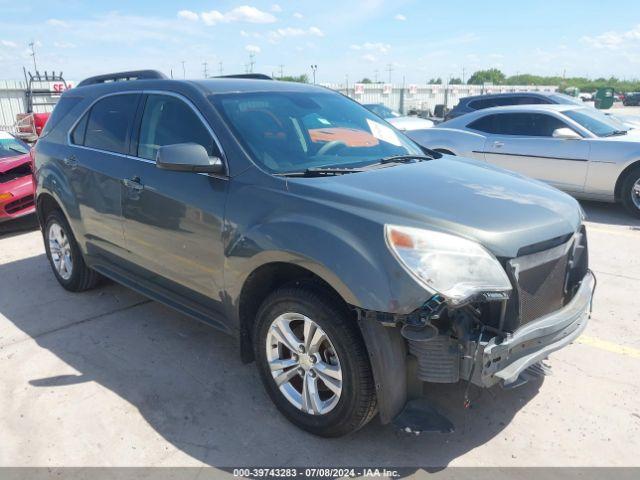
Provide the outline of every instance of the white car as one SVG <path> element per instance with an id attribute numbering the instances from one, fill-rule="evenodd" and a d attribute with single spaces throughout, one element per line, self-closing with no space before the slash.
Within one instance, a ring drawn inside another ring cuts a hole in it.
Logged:
<path id="1" fill-rule="evenodd" d="M 399 130 L 404 131 L 410 131 L 430 128 L 434 126 L 434 122 L 430 120 L 421 118 L 416 116 L 405 116 L 389 108 L 382 104 L 364 104 L 363 106 L 369 110 L 382 118 L 391 124 Z"/>
<path id="2" fill-rule="evenodd" d="M 506 168 L 546 182 L 578 198 L 612 202 L 619 201 L 634 215 L 640 217 L 640 129 L 628 129 L 595 109 L 578 105 L 521 105 L 485 109 L 464 115 L 440 124 L 436 127 L 407 133 L 411 138 L 422 146 L 444 153 L 470 157 Z"/>

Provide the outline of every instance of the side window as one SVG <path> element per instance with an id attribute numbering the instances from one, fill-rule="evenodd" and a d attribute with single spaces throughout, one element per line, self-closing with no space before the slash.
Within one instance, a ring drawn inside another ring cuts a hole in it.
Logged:
<path id="1" fill-rule="evenodd" d="M 486 133 L 497 133 L 497 122 L 499 115 L 487 115 L 468 124 L 467 127 L 468 128 Z"/>
<path id="2" fill-rule="evenodd" d="M 489 98 L 487 99 L 481 99 L 472 101 L 468 104 L 469 108 L 473 109 L 474 110 L 479 110 L 496 106 L 496 99 L 494 98 Z"/>
<path id="3" fill-rule="evenodd" d="M 180 99 L 169 95 L 151 94 L 147 99 L 141 123 L 138 148 L 138 157 L 155 160 L 157 151 L 161 146 L 182 143 L 194 143 L 202 145 L 206 149 L 210 156 L 220 156 L 213 139 L 203 122 L 190 106 Z"/>
<path id="4" fill-rule="evenodd" d="M 567 127 L 565 123 L 558 119 L 550 115 L 534 113 L 505 113 L 501 114 L 489 115 L 475 121 L 468 125 L 469 128 L 492 134 L 520 136 L 551 137 L 554 130 L 558 128 Z"/>
<path id="5" fill-rule="evenodd" d="M 89 114 L 87 112 L 78 123 L 74 129 L 71 134 L 71 142 L 75 145 L 84 145 L 84 143 Z"/>
<path id="6" fill-rule="evenodd" d="M 66 95 L 61 97 L 53 110 L 42 131 L 40 137 L 44 137 L 50 133 L 60 122 L 64 118 L 71 112 L 75 106 L 79 104 L 83 97 L 72 96 L 70 95 Z"/>
<path id="7" fill-rule="evenodd" d="M 109 96 L 99 101 L 90 109 L 84 142 L 85 146 L 117 153 L 127 154 L 129 132 L 133 121 L 137 103 L 138 94 L 123 94 Z"/>

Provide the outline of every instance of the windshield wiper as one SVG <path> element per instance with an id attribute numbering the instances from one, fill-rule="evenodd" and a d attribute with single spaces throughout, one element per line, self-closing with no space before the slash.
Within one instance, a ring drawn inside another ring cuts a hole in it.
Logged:
<path id="1" fill-rule="evenodd" d="M 409 154 L 403 154 L 399 155 L 396 155 L 385 157 L 379 160 L 378 164 L 397 163 L 405 163 L 414 160 L 422 161 L 435 159 L 437 157 L 424 154 L 422 155 L 417 154 L 413 155 Z"/>
<path id="2" fill-rule="evenodd" d="M 340 167 L 312 167 L 305 170 L 279 173 L 273 174 L 277 176 L 289 176 L 312 177 L 336 175 L 340 175 L 352 173 L 356 173 L 366 171 L 364 168 Z"/>
<path id="3" fill-rule="evenodd" d="M 29 152 L 24 150 L 12 147 L 8 147 L 8 149 L 21 154 L 26 154 Z"/>
<path id="4" fill-rule="evenodd" d="M 626 135 L 628 131 L 629 130 L 615 130 L 605 135 L 605 137 L 617 136 Z"/>

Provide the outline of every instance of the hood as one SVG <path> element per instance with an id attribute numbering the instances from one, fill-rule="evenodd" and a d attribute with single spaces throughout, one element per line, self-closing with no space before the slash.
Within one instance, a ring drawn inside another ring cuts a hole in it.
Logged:
<path id="1" fill-rule="evenodd" d="M 640 141 L 640 128 L 633 128 L 629 130 L 625 135 L 619 135 L 608 137 L 601 137 L 597 140 L 603 141 L 626 142 L 636 144 Z M 626 125 L 630 128 L 632 126 Z"/>
<path id="2" fill-rule="evenodd" d="M 18 154 L 17 156 L 5 157 L 0 158 L 0 174 L 22 165 L 26 163 L 30 163 L 31 159 L 30 154 Z"/>
<path id="3" fill-rule="evenodd" d="M 433 127 L 434 123 L 430 120 L 424 119 L 419 117 L 409 116 L 403 116 L 399 117 L 386 118 L 386 120 L 391 124 L 398 129 L 402 131 L 407 131 L 425 129 Z"/>
<path id="4" fill-rule="evenodd" d="M 580 227 L 583 212 L 576 200 L 554 188 L 511 172 L 476 161 L 446 156 L 438 160 L 408 164 L 394 165 L 376 170 L 321 178 L 289 179 L 290 190 L 303 189 L 304 195 L 366 217 L 376 222 L 410 226 L 447 232 L 478 241 L 499 257 L 515 257 L 520 248 L 573 233 Z"/>

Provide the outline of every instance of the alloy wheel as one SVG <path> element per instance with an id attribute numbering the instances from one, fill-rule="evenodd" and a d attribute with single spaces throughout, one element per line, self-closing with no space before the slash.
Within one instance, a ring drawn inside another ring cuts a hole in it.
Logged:
<path id="1" fill-rule="evenodd" d="M 266 337 L 266 345 L 267 359 L 273 379 L 281 392 L 290 403 L 303 412 L 313 415 L 325 415 L 337 406 L 342 390 L 342 372 L 337 353 L 325 331 L 308 317 L 297 313 L 284 313 L 273 320 Z"/>
<path id="2" fill-rule="evenodd" d="M 632 200 L 636 208 L 640 209 L 640 177 L 634 184 L 632 188 L 631 193 Z"/>
<path id="3" fill-rule="evenodd" d="M 62 279 L 67 280 L 71 277 L 73 270 L 73 262 L 71 248 L 69 238 L 64 229 L 56 222 L 50 223 L 48 234 L 48 241 L 52 264 L 56 271 Z"/>

